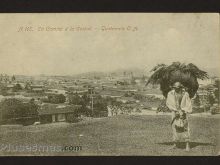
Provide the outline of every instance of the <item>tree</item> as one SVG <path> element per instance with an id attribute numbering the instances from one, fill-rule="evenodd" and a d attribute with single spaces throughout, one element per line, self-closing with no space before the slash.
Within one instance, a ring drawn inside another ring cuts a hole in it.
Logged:
<path id="1" fill-rule="evenodd" d="M 100 117 L 107 116 L 108 114 L 107 105 L 109 100 L 101 97 L 99 94 L 95 99 L 94 102 L 94 114 L 92 114 L 96 117 Z"/>
<path id="2" fill-rule="evenodd" d="M 31 84 L 28 82 L 26 82 L 25 85 L 25 90 L 30 90 L 31 88 Z"/>
<path id="3" fill-rule="evenodd" d="M 174 82 L 178 81 L 182 83 L 186 88 L 191 98 L 193 97 L 198 89 L 199 85 L 197 79 L 203 79 L 208 78 L 207 72 L 201 70 L 196 66 L 194 64 L 190 63 L 187 65 L 183 63 L 182 64 L 179 62 L 173 62 L 172 64 L 168 66 L 164 64 L 159 64 L 152 69 L 151 72 L 153 72 L 146 85 L 150 83 L 153 84 L 160 84 L 160 88 L 164 96 L 167 97 L 168 92 L 172 89 L 171 86 Z"/>
<path id="4" fill-rule="evenodd" d="M 24 103 L 18 99 L 10 98 L 11 99 L 6 99 L 1 102 L 0 105 L 1 119 L 4 120 L 15 120 L 21 118 L 21 122 L 24 123 L 26 123 L 28 119 L 25 119 L 25 118 L 25 117 L 29 117 L 38 118 L 38 114 L 37 109 L 38 111 L 38 106 L 33 102 L 30 101 L 29 103 Z M 31 122 L 33 122 L 32 120 Z"/>
<path id="5" fill-rule="evenodd" d="M 66 101 L 66 97 L 62 94 L 57 94 L 59 95 L 55 94 L 57 95 L 49 95 L 47 100 L 42 100 L 45 102 L 47 102 L 57 104 L 64 103 Z"/>
<path id="6" fill-rule="evenodd" d="M 17 80 L 16 79 L 14 75 L 13 75 L 11 79 L 13 81 Z"/>
<path id="7" fill-rule="evenodd" d="M 81 98 L 78 94 L 73 94 L 75 95 L 69 95 L 68 98 L 69 100 L 69 104 L 80 105 L 81 105 L 81 107 L 77 112 L 78 116 L 79 115 L 91 116 L 92 114 L 92 110 L 88 108 L 89 103 L 90 105 L 89 101 L 90 103 L 90 97 L 89 99 L 88 95 L 84 94 Z"/>
<path id="8" fill-rule="evenodd" d="M 57 99 L 59 103 L 64 103 L 66 101 L 66 97 L 62 94 L 58 94 L 60 95 L 57 95 Z"/>
<path id="9" fill-rule="evenodd" d="M 219 89 L 220 85 L 220 80 L 215 80 L 214 86 L 216 89 L 214 92 L 215 98 L 217 98 L 219 104 L 219 91 L 220 93 Z"/>
<path id="10" fill-rule="evenodd" d="M 16 92 L 20 90 L 22 90 L 22 89 L 21 85 L 17 83 L 13 88 L 13 91 Z"/>
<path id="11" fill-rule="evenodd" d="M 0 94 L 3 95 L 7 95 L 7 90 L 8 92 L 6 85 L 1 83 L 0 84 Z"/>
<path id="12" fill-rule="evenodd" d="M 82 105 L 88 105 L 90 100 L 89 96 L 86 94 L 85 94 L 81 97 L 82 101 L 81 99 L 82 103 Z"/>
<path id="13" fill-rule="evenodd" d="M 80 105 L 82 104 L 82 100 L 80 96 L 77 94 L 73 94 L 75 95 L 68 95 L 69 103 L 69 104 Z"/>

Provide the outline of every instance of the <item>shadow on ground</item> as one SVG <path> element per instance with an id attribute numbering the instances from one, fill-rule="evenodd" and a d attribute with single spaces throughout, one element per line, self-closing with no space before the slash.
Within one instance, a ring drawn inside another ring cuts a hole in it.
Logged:
<path id="1" fill-rule="evenodd" d="M 215 146 L 215 145 L 211 143 L 207 143 L 195 142 L 190 142 L 190 148 L 194 148 L 198 146 Z M 186 143 L 184 142 L 178 142 L 177 144 L 177 148 L 182 148 L 183 150 L 186 146 Z M 156 143 L 158 144 L 171 146 L 175 143 L 171 142 L 165 142 L 161 143 Z"/>

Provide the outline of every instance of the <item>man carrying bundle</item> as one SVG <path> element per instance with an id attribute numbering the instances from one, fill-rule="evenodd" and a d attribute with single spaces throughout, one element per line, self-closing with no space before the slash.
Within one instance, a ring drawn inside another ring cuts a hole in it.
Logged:
<path id="1" fill-rule="evenodd" d="M 172 111 L 172 120 L 171 124 L 172 128 L 174 145 L 172 148 L 176 148 L 176 146 L 177 142 L 183 139 L 186 143 L 186 150 L 188 151 L 190 150 L 189 141 L 190 136 L 189 129 L 188 121 L 187 117 L 187 113 L 191 113 L 192 111 L 192 105 L 191 100 L 188 93 L 180 82 L 175 82 L 172 87 L 173 89 L 169 92 L 168 93 L 166 103 L 167 107 Z"/>
<path id="2" fill-rule="evenodd" d="M 186 150 L 190 150 L 189 143 L 189 127 L 188 123 L 187 114 L 192 112 L 192 105 L 191 100 L 195 95 L 199 87 L 199 82 L 198 84 L 197 78 L 202 80 L 208 78 L 207 72 L 200 70 L 197 66 L 192 63 L 187 64 L 178 62 L 173 62 L 171 65 L 159 64 L 150 71 L 153 73 L 148 80 L 147 85 L 150 83 L 153 84 L 159 84 L 163 95 L 166 99 L 166 106 L 163 105 L 157 109 L 163 111 L 168 109 L 172 111 L 172 125 L 174 145 L 173 148 L 175 148 L 177 141 L 183 138 L 186 143 Z"/>

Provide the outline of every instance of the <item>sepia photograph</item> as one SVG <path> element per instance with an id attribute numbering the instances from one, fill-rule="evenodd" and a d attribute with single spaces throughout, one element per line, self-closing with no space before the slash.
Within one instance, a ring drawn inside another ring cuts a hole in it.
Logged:
<path id="1" fill-rule="evenodd" d="M 0 20 L 0 156 L 156 156 L 220 156 L 220 107 L 219 103 L 220 71 L 220 15 L 216 13 L 9 13 L 0 13 Z"/>

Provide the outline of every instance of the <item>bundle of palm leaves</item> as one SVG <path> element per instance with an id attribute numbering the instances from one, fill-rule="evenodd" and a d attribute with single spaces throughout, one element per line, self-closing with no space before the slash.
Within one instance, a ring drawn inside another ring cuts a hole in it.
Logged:
<path id="1" fill-rule="evenodd" d="M 197 79 L 203 79 L 201 80 L 208 78 L 208 76 L 207 72 L 201 70 L 196 66 L 194 64 L 190 63 L 187 65 L 183 63 L 177 62 L 173 62 L 172 64 L 168 66 L 164 64 L 159 64 L 152 69 L 151 72 L 153 72 L 146 85 L 150 83 L 153 84 L 160 84 L 160 89 L 165 97 L 167 97 L 168 92 L 172 89 L 172 84 L 178 81 L 182 83 L 188 92 L 191 98 L 193 97 L 198 89 L 199 85 Z"/>

